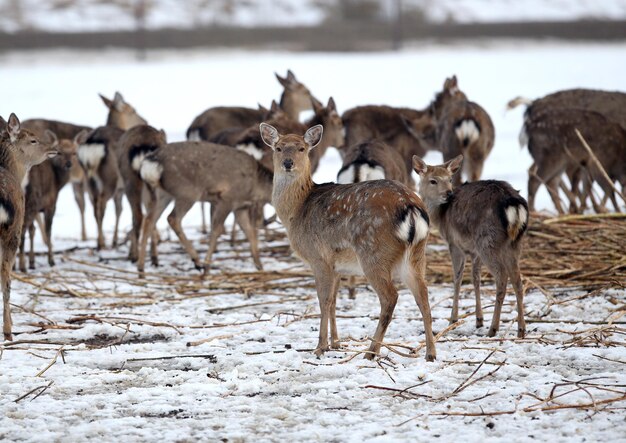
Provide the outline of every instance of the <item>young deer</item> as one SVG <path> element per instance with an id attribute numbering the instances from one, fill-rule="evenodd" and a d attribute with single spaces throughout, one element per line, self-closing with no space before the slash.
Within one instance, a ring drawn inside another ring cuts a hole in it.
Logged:
<path id="1" fill-rule="evenodd" d="M 485 264 L 494 276 L 496 284 L 496 300 L 492 322 L 488 335 L 493 337 L 499 328 L 501 310 L 506 292 L 507 280 L 511 280 L 517 299 L 518 337 L 524 337 L 525 329 L 523 298 L 523 289 L 519 267 L 522 238 L 528 226 L 528 204 L 507 182 L 493 180 L 477 181 L 464 184 L 453 191 L 452 177 L 461 167 L 463 157 L 459 156 L 439 166 L 428 166 L 416 155 L 413 159 L 415 171 L 420 175 L 420 194 L 426 205 L 434 226 L 438 228 L 442 237 L 448 242 L 453 267 L 454 287 L 454 297 L 450 323 L 458 321 L 458 302 L 466 255 L 470 255 L 472 262 L 472 276 L 476 300 L 476 327 L 483 327 L 483 317 L 480 296 L 480 274 L 481 264 Z"/>
<path id="2" fill-rule="evenodd" d="M 480 179 L 485 161 L 494 146 L 495 130 L 491 119 L 487 112 L 477 103 L 467 100 L 466 96 L 458 87 L 458 82 L 456 76 L 445 80 L 443 89 L 431 104 L 431 113 L 437 122 L 437 147 L 443 154 L 444 162 L 462 154 L 464 158 L 463 170 L 469 181 L 475 181 Z M 453 178 L 454 185 L 458 186 L 461 182 L 461 172 Z"/>
<path id="3" fill-rule="evenodd" d="M 45 143 L 41 143 L 30 131 L 21 128 L 19 120 L 15 114 L 11 114 L 7 123 L 0 117 L 0 127 L 5 127 L 0 133 L 0 283 L 2 287 L 3 299 L 3 332 L 5 340 L 12 340 L 12 326 L 10 306 L 11 274 L 20 240 L 24 213 L 24 198 L 21 184 L 30 168 L 57 154 L 56 150 Z"/>
<path id="4" fill-rule="evenodd" d="M 142 161 L 148 154 L 166 145 L 166 136 L 164 130 L 158 130 L 148 125 L 139 125 L 127 130 L 121 137 L 118 144 L 117 156 L 119 171 L 124 183 L 124 188 L 132 213 L 132 227 L 130 235 L 129 259 L 134 262 L 138 257 L 138 244 L 143 217 L 142 202 L 146 202 L 148 197 L 139 173 Z M 156 247 L 153 239 L 152 248 Z"/>
<path id="5" fill-rule="evenodd" d="M 332 183 L 319 185 L 312 182 L 309 152 L 322 140 L 323 128 L 320 124 L 308 129 L 304 135 L 282 135 L 272 126 L 262 123 L 260 129 L 264 142 L 273 149 L 274 174 L 272 203 L 285 227 L 293 251 L 310 265 L 314 273 L 321 313 L 319 340 L 314 354 L 321 356 L 328 348 L 328 328 L 330 323 L 331 347 L 336 350 L 340 345 L 335 315 L 336 295 L 340 273 L 361 271 L 379 296 L 381 312 L 377 328 L 366 358 L 371 359 L 379 352 L 386 330 L 391 320 L 398 296 L 392 278 L 397 274 L 411 290 L 423 316 L 427 349 L 426 360 L 431 362 L 436 357 L 427 287 L 424 279 L 425 265 L 425 249 L 429 226 L 428 217 L 422 201 L 410 189 L 394 181 L 372 181 L 346 185 Z"/>
<path id="6" fill-rule="evenodd" d="M 107 203 L 110 199 L 114 198 L 116 217 L 113 241 L 113 247 L 117 246 L 119 220 L 122 209 L 123 185 L 119 170 L 116 151 L 118 142 L 124 131 L 112 126 L 101 126 L 89 133 L 81 133 L 77 140 L 79 144 L 78 153 L 78 159 L 86 174 L 88 192 L 93 206 L 98 231 L 97 244 L 97 250 L 103 249 L 105 245 L 103 230 L 103 220 Z"/>
<path id="7" fill-rule="evenodd" d="M 209 141 L 218 133 L 228 128 L 246 128 L 259 124 L 262 120 L 267 120 L 264 109 L 256 109 L 241 107 L 215 107 L 208 109 L 194 119 L 187 131 L 187 139 L 191 141 L 198 141 L 202 140 Z M 277 79 L 284 89 L 280 101 L 280 106 L 291 120 L 298 121 L 300 112 L 310 110 L 312 102 L 317 101 L 305 85 L 298 81 L 292 71 L 288 70 L 286 78 L 275 74 Z"/>
<path id="8" fill-rule="evenodd" d="M 146 157 L 141 164 L 140 175 L 151 191 L 151 203 L 147 214 L 143 221 L 137 266 L 139 272 L 143 274 L 144 269 L 147 240 L 151 235 L 158 219 L 169 203 L 174 200 L 174 207 L 168 218 L 169 223 L 193 261 L 197 269 L 208 272 L 211 257 L 216 248 L 218 238 L 224 229 L 224 222 L 228 214 L 234 211 L 236 220 L 250 242 L 251 253 L 257 269 L 262 269 L 259 255 L 256 229 L 249 216 L 249 209 L 253 204 L 269 202 L 271 197 L 272 183 L 272 174 L 251 156 L 227 146 L 218 145 L 206 142 L 184 142 L 167 144 Z M 211 231 L 209 241 L 209 249 L 203 264 L 200 259 L 197 252 L 185 235 L 181 225 L 182 219 L 196 201 L 207 201 L 211 203 Z"/>

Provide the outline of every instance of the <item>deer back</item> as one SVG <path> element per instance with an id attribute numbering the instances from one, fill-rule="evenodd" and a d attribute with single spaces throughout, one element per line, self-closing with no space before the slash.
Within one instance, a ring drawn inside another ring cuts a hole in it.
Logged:
<path id="1" fill-rule="evenodd" d="M 352 183 L 370 180 L 385 179 L 398 181 L 412 188 L 415 186 L 411 176 L 407 173 L 404 160 L 398 152 L 383 142 L 374 140 L 357 144 L 346 149 L 343 160 L 343 164 L 337 175 L 337 183 Z"/>

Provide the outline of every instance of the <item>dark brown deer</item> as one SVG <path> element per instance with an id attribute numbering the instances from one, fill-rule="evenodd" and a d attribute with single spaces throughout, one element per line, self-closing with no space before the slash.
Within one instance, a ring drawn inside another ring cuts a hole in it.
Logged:
<path id="1" fill-rule="evenodd" d="M 119 171 L 124 183 L 124 188 L 132 213 L 132 227 L 130 235 L 129 259 L 134 262 L 138 257 L 138 244 L 143 217 L 142 202 L 146 201 L 144 185 L 139 174 L 142 161 L 147 155 L 163 146 L 167 143 L 165 132 L 154 128 L 148 125 L 139 125 L 127 130 L 121 137 L 118 144 L 117 155 Z M 156 247 L 153 238 L 153 248 Z"/>
<path id="2" fill-rule="evenodd" d="M 110 126 L 101 126 L 79 138 L 78 158 L 85 172 L 88 192 L 93 206 L 98 231 L 97 244 L 97 250 L 103 249 L 105 245 L 103 230 L 103 223 L 107 202 L 112 198 L 114 198 L 116 217 L 112 246 L 117 246 L 119 221 L 122 209 L 123 183 L 119 170 L 116 152 L 119 140 L 125 130 Z"/>
<path id="3" fill-rule="evenodd" d="M 250 243 L 251 253 L 257 269 L 262 269 L 258 248 L 256 229 L 249 216 L 249 209 L 253 204 L 269 202 L 271 197 L 272 181 L 272 174 L 252 157 L 231 147 L 203 142 L 183 142 L 168 144 L 148 155 L 141 164 L 140 173 L 142 179 L 149 187 L 152 197 L 148 213 L 143 221 L 137 266 L 139 272 L 143 273 L 144 269 L 147 240 L 152 234 L 158 219 L 169 203 L 174 200 L 174 207 L 168 218 L 169 223 L 193 261 L 196 268 L 208 272 L 212 255 L 216 248 L 218 238 L 224 229 L 224 222 L 228 214 L 234 211 L 237 222 L 244 232 Z M 194 203 L 200 201 L 207 201 L 211 203 L 211 230 L 206 258 L 203 263 L 181 228 L 182 219 Z"/>
<path id="4" fill-rule="evenodd" d="M 480 180 L 485 160 L 494 146 L 495 138 L 495 131 L 493 123 L 487 112 L 478 104 L 468 100 L 465 94 L 458 88 L 458 79 L 454 76 L 445 80 L 443 90 L 437 94 L 435 99 L 430 106 L 430 111 L 437 122 L 437 147 L 442 153 L 445 162 L 460 155 L 464 155 L 463 170 L 469 181 Z M 461 172 L 453 177 L 454 186 L 458 186 L 461 182 Z"/>
<path id="5" fill-rule="evenodd" d="M 534 203 L 537 190 L 542 183 L 546 185 L 555 207 L 560 214 L 564 213 L 558 194 L 559 185 L 564 172 L 582 168 L 588 170 L 592 180 L 597 182 L 612 202 L 616 211 L 620 211 L 611 182 L 607 181 L 597 164 L 592 159 L 575 132 L 577 128 L 591 148 L 612 181 L 619 181 L 622 186 L 626 185 L 626 130 L 600 113 L 578 109 L 552 108 L 540 113 L 534 113 L 532 117 L 527 117 L 524 124 L 528 137 L 528 148 L 534 162 L 529 171 L 528 192 L 529 209 L 534 210 Z M 586 180 L 581 205 L 584 206 L 586 197 L 591 197 L 590 181 Z M 596 212 L 604 212 L 602 208 L 592 199 Z M 575 195 L 569 194 L 570 203 L 576 207 Z"/>
<path id="6" fill-rule="evenodd" d="M 133 106 L 126 102 L 123 97 L 119 92 L 116 92 L 112 101 L 111 100 L 100 94 L 102 101 L 109 110 L 106 123 L 106 126 L 112 126 L 124 130 L 130 129 L 131 127 L 143 124 L 147 124 L 147 121 L 137 113 Z"/>
<path id="7" fill-rule="evenodd" d="M 24 213 L 24 198 L 21 184 L 30 168 L 57 154 L 56 150 L 46 143 L 40 142 L 33 133 L 21 127 L 19 120 L 15 114 L 11 114 L 7 123 L 0 117 L 0 128 L 6 128 L 0 131 L 0 283 L 2 287 L 3 299 L 3 334 L 5 340 L 12 340 L 12 325 L 10 305 L 11 281 L 11 271 L 20 242 Z"/>
<path id="8" fill-rule="evenodd" d="M 510 279 L 516 294 L 517 302 L 518 337 L 525 337 L 525 324 L 523 298 L 523 287 L 520 274 L 519 265 L 522 238 L 528 226 L 528 204 L 507 182 L 490 180 L 467 183 L 453 190 L 452 176 L 460 170 L 463 159 L 459 156 L 439 166 L 428 166 L 417 156 L 413 158 L 415 171 L 420 175 L 420 195 L 427 207 L 433 224 L 448 243 L 453 266 L 454 288 L 454 297 L 450 323 L 458 321 L 458 302 L 466 255 L 472 259 L 472 276 L 476 299 L 476 327 L 483 327 L 483 317 L 480 296 L 480 275 L 481 265 L 485 264 L 494 277 L 496 284 L 496 301 L 491 325 L 488 335 L 493 337 L 499 328 L 501 310 L 506 292 L 507 282 Z"/>
<path id="9" fill-rule="evenodd" d="M 262 123 L 260 127 L 264 142 L 273 149 L 274 175 L 272 202 L 286 229 L 291 246 L 295 253 L 311 266 L 314 274 L 321 313 L 319 340 L 314 354 L 321 356 L 328 348 L 328 329 L 330 324 L 331 348 L 336 349 L 340 346 L 335 314 L 336 294 L 340 273 L 362 272 L 379 296 L 381 312 L 377 328 L 366 358 L 372 359 L 379 351 L 387 328 L 392 318 L 398 295 L 392 279 L 397 274 L 411 290 L 423 316 L 426 342 L 426 361 L 432 361 L 436 357 L 428 292 L 424 277 L 425 267 L 425 249 L 429 229 L 428 216 L 421 200 L 408 188 L 397 182 L 380 180 L 345 185 L 329 183 L 317 186 L 312 180 L 309 153 L 322 139 L 323 130 L 321 125 L 310 128 L 304 135 L 282 135 L 272 126 Z"/>
<path id="10" fill-rule="evenodd" d="M 415 188 L 415 184 L 404 166 L 404 160 L 400 153 L 385 143 L 377 140 L 373 140 L 367 142 L 359 143 L 344 150 L 343 164 L 337 175 L 337 182 L 342 184 L 363 182 L 369 180 L 395 180 L 411 188 Z"/>
<path id="11" fill-rule="evenodd" d="M 264 110 L 241 107 L 216 107 L 208 109 L 194 119 L 187 131 L 187 139 L 197 141 L 204 140 L 208 141 L 221 131 L 231 128 L 247 128 L 258 124 L 266 118 Z M 284 88 L 280 101 L 280 106 L 287 114 L 289 118 L 298 121 L 300 112 L 311 109 L 311 103 L 316 100 L 305 85 L 298 81 L 292 71 L 288 70 L 286 78 L 275 74 L 278 81 Z"/>

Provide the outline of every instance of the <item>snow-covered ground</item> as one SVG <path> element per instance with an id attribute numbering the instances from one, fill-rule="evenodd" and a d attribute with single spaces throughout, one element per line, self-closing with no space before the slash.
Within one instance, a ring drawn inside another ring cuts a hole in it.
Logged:
<path id="1" fill-rule="evenodd" d="M 80 243 L 77 213 L 70 189 L 63 190 L 53 230 L 58 266 L 50 270 L 43 255 L 37 258 L 38 269 L 27 276 L 16 273 L 12 298 L 17 343 L 0 345 L 0 440 L 43 441 L 105 439 L 186 441 L 227 439 L 231 441 L 276 440 L 370 441 L 456 439 L 467 441 L 620 441 L 626 436 L 625 401 L 611 401 L 624 396 L 626 352 L 622 319 L 625 290 L 593 293 L 552 289 L 554 300 L 531 287 L 527 296 L 528 340 L 516 340 L 514 297 L 508 296 L 498 339 L 489 339 L 473 326 L 473 296 L 466 285 L 461 304 L 465 322 L 443 336 L 437 344 L 438 361 L 426 364 L 422 348 L 415 357 L 400 355 L 423 342 L 422 321 L 411 295 L 403 289 L 379 362 L 367 362 L 354 352 L 364 350 L 377 322 L 378 300 L 370 289 L 361 285 L 356 301 L 350 301 L 342 290 L 337 306 L 339 331 L 346 347 L 317 360 L 311 352 L 317 341 L 318 307 L 311 277 L 298 260 L 290 256 L 280 229 L 262 242 L 265 273 L 255 274 L 245 241 L 230 249 L 223 237 L 211 277 L 203 283 L 172 234 L 163 228 L 162 265 L 140 281 L 125 258 L 127 249 L 93 251 L 95 229 L 88 213 L 90 241 Z M 626 45 L 512 43 L 492 45 L 425 46 L 397 53 L 343 54 L 297 54 L 278 52 L 194 52 L 152 53 L 146 63 L 136 63 L 131 53 L 103 51 L 97 54 L 64 52 L 0 55 L 0 116 L 15 112 L 20 118 L 45 117 L 92 125 L 104 123 L 106 111 L 96 94 L 112 95 L 118 89 L 152 125 L 166 129 L 170 141 L 181 140 L 192 118 L 210 105 L 267 105 L 281 89 L 272 74 L 290 68 L 323 102 L 332 94 L 340 110 L 368 102 L 424 108 L 449 75 L 456 73 L 462 90 L 489 111 L 496 126 L 496 145 L 486 164 L 484 177 L 506 179 L 525 194 L 529 155 L 517 145 L 522 109 L 504 115 L 505 102 L 517 95 L 537 97 L 561 88 L 580 87 L 626 90 Z M 451 286 L 433 283 L 429 288 L 435 331 L 445 330 L 451 304 Z M 194 207 L 183 224 L 201 253 L 207 249 L 197 230 L 200 212 Z M 332 180 L 340 166 L 337 153 L 332 149 L 322 162 L 317 179 Z M 484 297 L 487 322 L 491 318 L 494 288 L 487 286 Z M 537 206 L 552 208 L 544 190 Z M 122 224 L 127 229 L 131 216 L 125 211 Z M 441 155 L 430 153 L 427 160 L 438 161 Z M 111 207 L 105 223 L 112 227 Z"/>
<path id="2" fill-rule="evenodd" d="M 184 2 L 173 0 L 146 0 L 145 26 L 149 29 L 173 28 L 185 29 L 216 24 L 230 26 L 258 27 L 277 26 L 313 26 L 340 18 L 340 9 L 338 0 L 210 0 L 188 0 Z M 626 16 L 626 1 L 622 0 L 409 0 L 403 0 L 403 10 L 408 13 L 418 11 L 427 20 L 433 22 L 458 22 L 567 21 L 586 19 L 624 20 Z M 0 30 L 11 32 L 22 30 L 40 30 L 54 32 L 89 32 L 119 30 L 133 30 L 137 25 L 135 14 L 139 0 L 131 1 L 71 0 L 60 2 L 56 0 L 20 0 L 16 2 L 6 1 L 0 5 Z M 396 0 L 380 0 L 378 10 L 373 15 L 383 19 L 395 17 Z M 367 11 L 373 1 L 361 6 Z M 353 1 L 352 5 L 358 5 L 359 1 Z"/>

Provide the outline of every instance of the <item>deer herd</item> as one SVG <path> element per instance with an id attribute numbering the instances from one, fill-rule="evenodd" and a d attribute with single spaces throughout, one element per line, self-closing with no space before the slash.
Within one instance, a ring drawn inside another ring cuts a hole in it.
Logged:
<path id="1" fill-rule="evenodd" d="M 450 77 L 425 109 L 367 105 L 355 107 L 340 114 L 332 97 L 323 105 L 289 70 L 285 77 L 275 75 L 283 88 L 282 97 L 267 108 L 212 107 L 195 118 L 187 131 L 187 142 L 168 143 L 164 131 L 151 127 L 118 92 L 113 99 L 100 96 L 109 111 L 106 125 L 92 128 L 51 120 L 33 119 L 20 122 L 15 113 L 0 121 L 0 249 L 4 339 L 12 340 L 10 304 L 11 269 L 26 272 L 25 233 L 30 235 L 29 268 L 35 268 L 33 239 L 37 223 L 48 250 L 48 264 L 53 267 L 52 226 L 59 191 L 70 181 L 81 216 L 81 239 L 86 240 L 84 192 L 88 192 L 97 225 L 97 250 L 105 247 L 103 220 L 108 200 L 114 200 L 116 215 L 112 246 L 116 248 L 121 237 L 118 227 L 124 194 L 132 210 L 128 259 L 136 263 L 140 277 L 144 274 L 148 239 L 152 266 L 158 265 L 158 237 L 155 226 L 163 211 L 173 202 L 167 221 L 199 271 L 207 275 L 226 219 L 230 212 L 248 240 L 255 267 L 262 270 L 257 231 L 265 222 L 263 206 L 271 204 L 285 229 L 293 252 L 310 266 L 314 275 L 320 309 L 319 339 L 315 355 L 340 347 L 335 310 L 340 276 L 363 275 L 379 297 L 381 312 L 366 358 L 377 356 L 399 296 L 394 281 L 402 281 L 414 296 L 424 322 L 427 361 L 437 358 L 425 275 L 426 246 L 432 225 L 448 244 L 452 263 L 454 286 L 451 324 L 458 321 L 458 301 L 466 257 L 471 259 L 477 329 L 483 326 L 480 290 L 483 263 L 495 277 L 496 301 L 488 336 L 497 334 L 508 280 L 516 294 L 518 337 L 524 337 L 525 327 L 522 284 L 519 263 L 521 248 L 538 187 L 544 183 L 559 213 L 565 213 L 558 190 L 565 192 L 571 213 L 584 211 L 589 199 L 595 211 L 604 211 L 608 199 L 619 213 L 618 193 L 626 184 L 626 93 L 582 89 L 564 90 L 533 101 L 519 97 L 509 101 L 508 108 L 526 104 L 520 144 L 527 145 L 534 162 L 529 170 L 528 202 L 505 181 L 480 180 L 484 163 L 495 143 L 494 125 L 486 111 L 461 91 L 456 76 Z M 209 250 L 203 260 L 181 227 L 182 219 L 196 202 L 210 202 Z M 311 178 L 327 148 L 337 147 L 343 161 L 336 183 L 316 184 Z M 444 164 L 428 165 L 421 159 L 430 150 L 442 152 Z M 312 110 L 312 117 L 304 123 L 299 120 L 300 112 Z M 596 183 L 605 195 L 597 197 L 592 184 Z M 419 177 L 419 194 L 411 173 Z"/>

